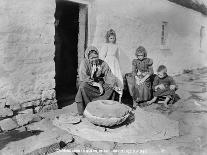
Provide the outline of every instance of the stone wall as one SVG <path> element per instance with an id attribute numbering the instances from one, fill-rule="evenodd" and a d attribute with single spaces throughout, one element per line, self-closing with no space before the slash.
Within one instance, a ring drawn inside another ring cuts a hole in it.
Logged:
<path id="1" fill-rule="evenodd" d="M 43 105 L 47 105 L 46 108 L 51 109 L 47 106 L 56 104 L 54 87 L 55 89 L 55 65 L 53 60 L 55 52 L 54 41 L 54 33 L 55 35 L 54 24 L 55 0 L 18 0 L 20 1 L 12 0 L 1 0 L 0 3 L 0 108 L 0 117 L 7 115 L 13 116 L 12 111 L 17 112 L 28 108 L 28 107 L 32 108 L 32 113 L 36 110 L 40 110 Z"/>

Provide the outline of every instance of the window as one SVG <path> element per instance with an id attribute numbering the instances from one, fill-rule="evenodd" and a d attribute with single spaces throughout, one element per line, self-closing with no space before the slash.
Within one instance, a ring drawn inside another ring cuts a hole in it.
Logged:
<path id="1" fill-rule="evenodd" d="M 203 26 L 201 26 L 200 31 L 200 49 L 203 49 L 204 47 L 205 31 L 205 27 Z"/>
<path id="2" fill-rule="evenodd" d="M 168 47 L 168 22 L 164 21 L 162 22 L 161 31 L 161 48 L 163 49 L 167 49 Z"/>

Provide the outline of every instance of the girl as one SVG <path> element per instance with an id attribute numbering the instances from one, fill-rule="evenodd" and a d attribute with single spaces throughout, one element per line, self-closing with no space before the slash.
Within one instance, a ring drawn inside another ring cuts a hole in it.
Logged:
<path id="1" fill-rule="evenodd" d="M 119 64 L 119 58 L 120 52 L 117 44 L 116 43 L 116 34 L 114 30 L 112 29 L 110 29 L 106 34 L 106 42 L 103 46 L 100 51 L 100 59 L 104 60 L 109 66 L 112 72 L 115 76 L 117 79 L 117 81 L 123 90 L 123 80 Z M 121 89 L 120 91 L 122 91 Z"/>
<path id="2" fill-rule="evenodd" d="M 134 102 L 133 108 L 134 107 L 136 107 L 138 103 L 150 100 L 151 98 L 151 84 L 150 77 L 153 73 L 153 69 L 152 67 L 153 63 L 152 59 L 148 58 L 147 57 L 147 53 L 144 47 L 140 46 L 139 46 L 136 51 L 135 56 L 136 54 L 137 59 L 134 59 L 132 63 L 132 74 L 134 81 L 132 88 L 132 95 Z"/>

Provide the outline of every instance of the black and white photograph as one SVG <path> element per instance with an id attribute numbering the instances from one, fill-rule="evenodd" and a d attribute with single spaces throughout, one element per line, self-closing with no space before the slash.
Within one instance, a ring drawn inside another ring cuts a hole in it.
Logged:
<path id="1" fill-rule="evenodd" d="M 0 0 L 0 155 L 207 155 L 207 0 Z"/>

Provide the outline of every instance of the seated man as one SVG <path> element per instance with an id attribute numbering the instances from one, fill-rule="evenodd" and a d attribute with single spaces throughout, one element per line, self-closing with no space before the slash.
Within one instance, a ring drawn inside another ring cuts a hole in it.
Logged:
<path id="1" fill-rule="evenodd" d="M 79 115 L 83 115 L 83 112 L 85 108 L 88 103 L 94 100 L 108 100 L 112 99 L 113 100 L 115 99 L 116 91 L 119 92 L 120 88 L 120 84 L 117 79 L 112 73 L 107 63 L 100 59 L 99 58 L 98 48 L 91 46 L 86 49 L 85 53 L 85 57 L 83 61 L 81 63 L 79 69 L 79 73 L 80 85 L 77 93 L 75 99 L 76 104 L 77 102 L 77 107 Z"/>

